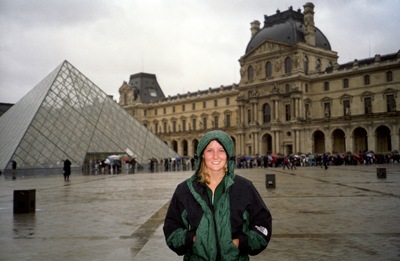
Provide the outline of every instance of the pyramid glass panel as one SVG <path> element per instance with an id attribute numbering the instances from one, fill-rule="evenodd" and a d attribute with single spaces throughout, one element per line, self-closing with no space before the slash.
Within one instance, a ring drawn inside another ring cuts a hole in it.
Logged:
<path id="1" fill-rule="evenodd" d="M 171 157 L 178 157 L 177 153 L 171 149 L 146 128 L 130 115 L 93 83 L 68 62 L 66 60 L 52 72 L 0 118 L 0 171 L 10 171 L 12 159 L 18 162 L 18 169 L 48 172 L 61 168 L 63 160 L 68 158 L 72 163 L 72 167 L 82 168 L 87 154 L 100 154 L 104 155 L 117 153 L 124 154 L 128 151 L 132 152 L 138 163 L 144 165 L 151 158 L 161 159 Z"/>

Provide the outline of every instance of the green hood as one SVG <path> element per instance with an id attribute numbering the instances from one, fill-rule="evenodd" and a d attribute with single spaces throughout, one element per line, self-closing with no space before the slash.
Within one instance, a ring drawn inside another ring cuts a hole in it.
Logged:
<path id="1" fill-rule="evenodd" d="M 204 150 L 211 141 L 215 140 L 219 142 L 224 148 L 227 154 L 228 164 L 228 174 L 226 175 L 230 175 L 233 176 L 234 174 L 235 160 L 234 151 L 234 143 L 230 136 L 226 133 L 222 131 L 218 130 L 212 130 L 214 131 L 207 132 L 200 140 L 198 144 L 195 157 L 196 159 L 196 168 L 195 175 L 197 174 L 199 170 L 201 165 L 202 155 Z"/>

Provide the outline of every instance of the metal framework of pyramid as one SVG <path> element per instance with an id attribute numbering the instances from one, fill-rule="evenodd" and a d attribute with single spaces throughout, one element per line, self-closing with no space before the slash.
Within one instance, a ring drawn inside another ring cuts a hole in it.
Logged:
<path id="1" fill-rule="evenodd" d="M 147 163 L 150 158 L 160 159 L 177 157 L 179 155 L 130 115 L 97 86 L 67 61 L 64 61 L 10 109 L 0 118 L 0 171 L 4 172 L 11 168 L 11 161 L 15 160 L 18 164 L 18 169 L 43 170 L 49 170 L 62 167 L 62 161 L 68 158 L 72 163 L 72 167 L 79 167 L 83 166 L 86 155 L 92 153 L 122 153 L 127 151 L 132 152 L 138 163 L 143 164 Z"/>

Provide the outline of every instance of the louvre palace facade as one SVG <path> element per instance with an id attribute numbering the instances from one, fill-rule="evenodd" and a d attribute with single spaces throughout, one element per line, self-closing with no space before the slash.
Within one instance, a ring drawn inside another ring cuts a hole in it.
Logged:
<path id="1" fill-rule="evenodd" d="M 131 75 L 129 82 L 124 82 L 119 90 L 120 96 L 119 104 L 128 112 L 181 156 L 193 156 L 199 140 L 204 133 L 213 129 L 225 130 L 235 141 L 236 155 L 311 153 L 354 153 L 370 151 L 377 153 L 385 153 L 400 149 L 400 113 L 399 109 L 400 73 L 400 51 L 394 49 L 394 53 L 377 55 L 371 58 L 359 59 L 343 64 L 338 64 L 338 53 L 332 50 L 329 41 L 314 22 L 314 4 L 306 3 L 303 11 L 290 9 L 265 17 L 263 26 L 257 21 L 253 21 L 250 28 L 251 38 L 240 61 L 240 83 L 165 97 L 154 74 L 140 73 Z"/>

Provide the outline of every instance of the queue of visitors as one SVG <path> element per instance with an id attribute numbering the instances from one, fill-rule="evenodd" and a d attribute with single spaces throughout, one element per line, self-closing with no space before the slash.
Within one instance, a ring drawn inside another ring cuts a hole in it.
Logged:
<path id="1" fill-rule="evenodd" d="M 376 154 L 371 152 L 351 154 L 352 153 L 336 154 L 327 153 L 323 154 L 296 154 L 284 155 L 278 154 L 250 156 L 246 155 L 236 156 L 236 168 L 240 169 L 245 168 L 273 168 L 277 167 L 285 169 L 295 169 L 298 167 L 319 166 L 328 168 L 328 166 L 349 165 L 389 164 L 396 163 L 400 164 L 400 154 L 396 151 L 391 153 L 381 154 Z M 146 164 L 142 165 L 137 163 L 135 158 L 126 158 L 120 159 L 118 158 L 114 159 L 90 160 L 88 171 L 84 171 L 90 175 L 111 174 L 133 174 L 139 172 L 156 172 L 183 171 L 194 170 L 196 160 L 192 157 L 170 158 L 160 159 L 152 158 L 148 160 Z"/>

